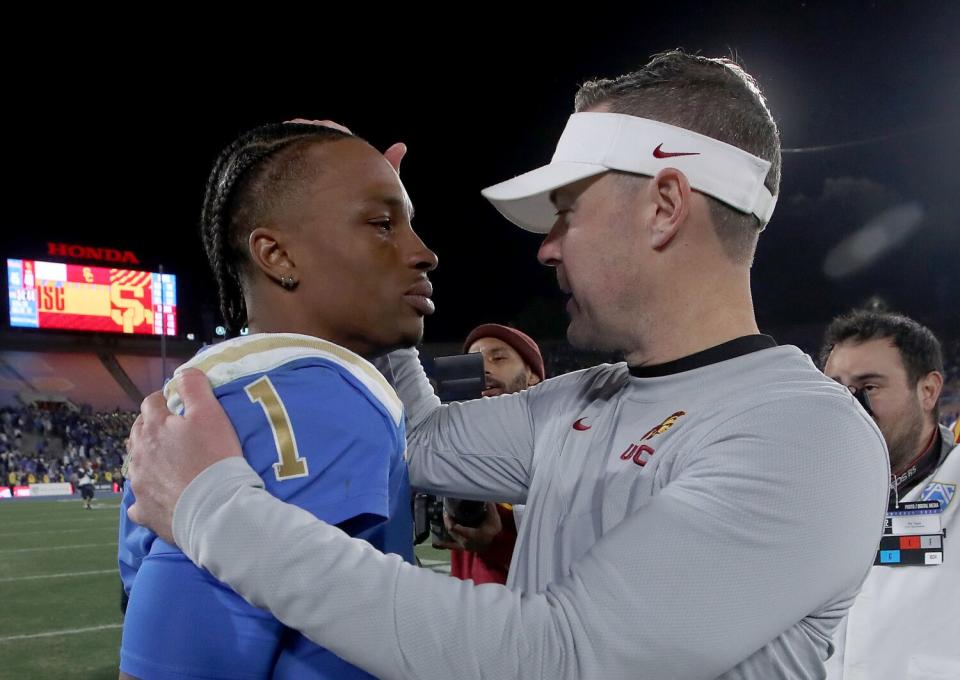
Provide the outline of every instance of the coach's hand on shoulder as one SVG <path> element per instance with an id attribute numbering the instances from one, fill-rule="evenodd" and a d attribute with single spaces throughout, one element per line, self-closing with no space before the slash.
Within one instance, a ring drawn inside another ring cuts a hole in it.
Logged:
<path id="1" fill-rule="evenodd" d="M 176 504 L 183 491 L 194 478 L 209 466 L 227 457 L 242 455 L 242 449 L 233 426 L 217 400 L 205 375 L 197 369 L 186 369 L 174 383 L 184 405 L 184 416 L 172 415 L 161 392 L 154 392 L 143 401 L 140 415 L 132 427 L 129 446 L 129 479 L 136 501 L 128 510 L 129 519 L 149 528 L 165 540 L 172 543 L 172 521 Z"/>

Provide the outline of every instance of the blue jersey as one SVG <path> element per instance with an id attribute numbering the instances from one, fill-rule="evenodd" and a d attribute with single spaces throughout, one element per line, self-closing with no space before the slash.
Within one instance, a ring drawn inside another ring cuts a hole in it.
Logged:
<path id="1" fill-rule="evenodd" d="M 370 363 L 342 347 L 308 336 L 289 334 L 256 334 L 225 342 L 200 354 L 183 366 L 204 370 L 237 433 L 247 460 L 262 478 L 268 492 L 303 509 L 386 552 L 396 553 L 413 563 L 410 487 L 404 460 L 405 441 L 402 406 L 394 391 Z M 127 484 L 120 516 L 119 564 L 124 587 L 130 596 L 123 632 L 120 670 L 138 678 L 365 678 L 372 677 L 279 623 L 272 615 L 247 603 L 236 593 L 193 564 L 178 549 L 126 519 L 126 508 L 135 501 Z M 183 412 L 172 382 L 165 392 L 172 412 Z"/>

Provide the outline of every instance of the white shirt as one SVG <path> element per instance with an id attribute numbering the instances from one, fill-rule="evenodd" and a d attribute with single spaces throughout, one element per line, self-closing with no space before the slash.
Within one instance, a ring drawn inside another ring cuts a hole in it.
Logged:
<path id="1" fill-rule="evenodd" d="M 960 481 L 960 447 L 954 447 L 935 471 L 901 498 L 901 502 L 925 500 L 932 494 L 949 501 L 941 511 L 941 524 L 945 530 L 943 564 L 934 566 L 873 566 L 847 618 L 835 634 L 836 652 L 827 665 L 829 680 L 960 680 L 960 516 L 956 491 Z M 950 433 L 941 427 L 944 446 L 949 447 Z"/>

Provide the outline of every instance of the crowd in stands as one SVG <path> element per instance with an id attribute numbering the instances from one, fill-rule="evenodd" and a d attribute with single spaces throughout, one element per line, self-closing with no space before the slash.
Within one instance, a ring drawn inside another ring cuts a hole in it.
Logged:
<path id="1" fill-rule="evenodd" d="M 97 484 L 118 482 L 125 452 L 125 442 L 137 413 L 118 411 L 96 414 L 89 406 L 78 408 L 71 404 L 62 402 L 50 402 L 19 406 L 0 407 L 0 480 L 9 487 L 52 482 L 75 482 L 85 469 Z"/>

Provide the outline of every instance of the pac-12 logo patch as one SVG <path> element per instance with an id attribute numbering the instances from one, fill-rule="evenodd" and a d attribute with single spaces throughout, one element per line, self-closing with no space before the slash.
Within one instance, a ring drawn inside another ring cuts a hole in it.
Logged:
<path id="1" fill-rule="evenodd" d="M 957 484 L 933 481 L 926 485 L 923 489 L 920 497 L 922 501 L 939 501 L 941 512 L 947 507 L 954 497 L 956 493 Z"/>

